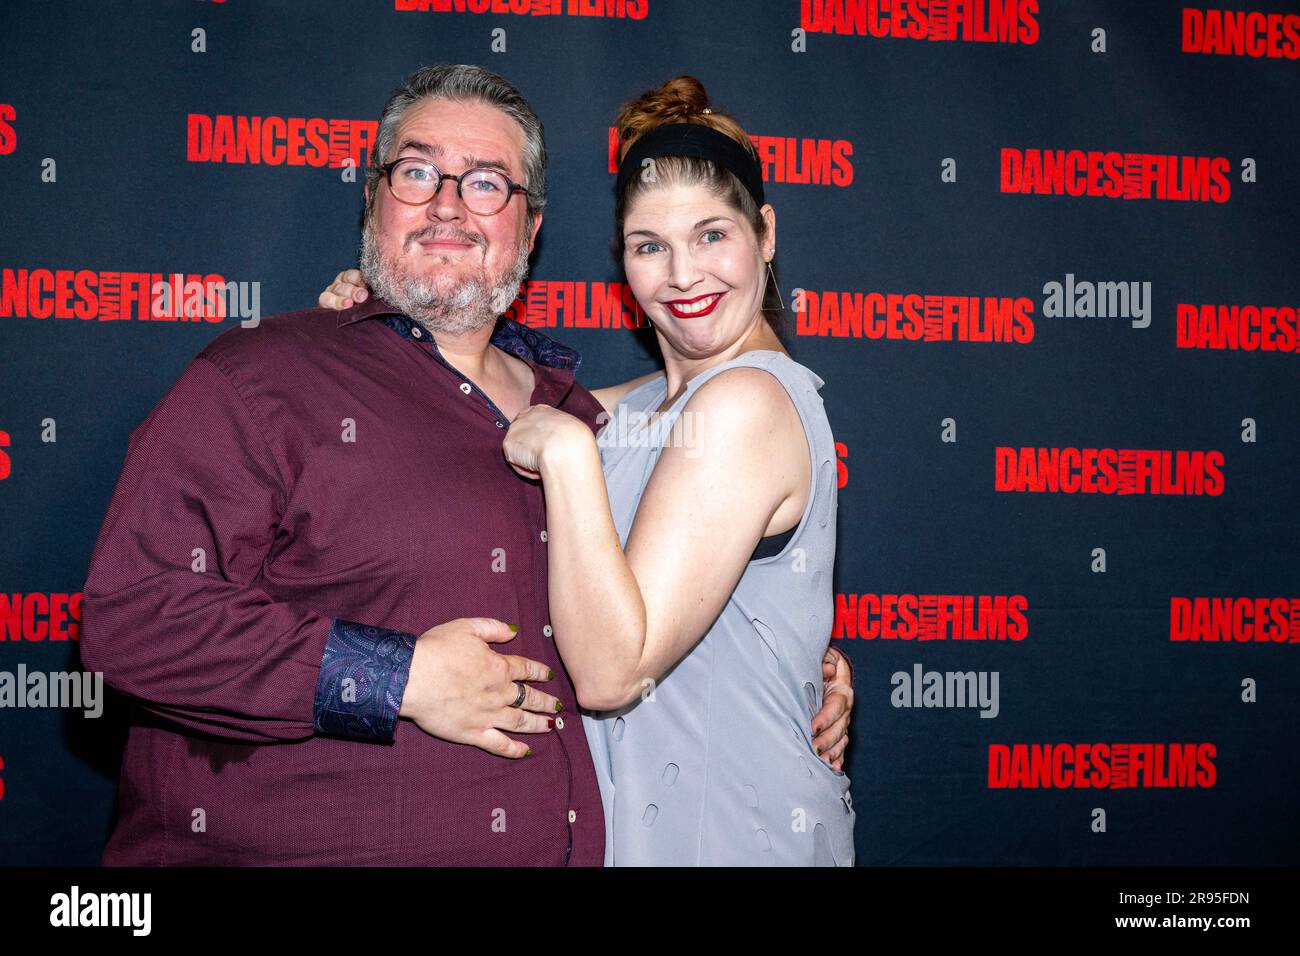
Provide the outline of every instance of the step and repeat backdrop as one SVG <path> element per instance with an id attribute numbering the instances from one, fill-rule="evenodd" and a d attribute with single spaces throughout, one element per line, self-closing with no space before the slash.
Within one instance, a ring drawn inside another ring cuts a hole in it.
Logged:
<path id="1" fill-rule="evenodd" d="M 410 71 L 435 62 L 477 62 L 516 82 L 546 124 L 551 196 L 529 277 L 509 315 L 582 351 L 582 383 L 601 387 L 657 368 L 653 339 L 612 255 L 613 120 L 622 102 L 678 74 L 693 74 L 752 134 L 778 221 L 778 271 L 793 357 L 819 374 L 840 462 L 834 641 L 856 664 L 856 703 L 848 762 L 862 865 L 1096 865 L 1293 864 L 1300 860 L 1300 483 L 1300 8 L 1283 0 L 1192 6 L 1154 0 L 367 0 L 5 3 L 0 24 L 0 864 L 96 864 L 110 829 L 130 703 L 80 668 L 81 586 L 131 432 L 209 339 L 249 319 L 310 306 L 333 274 L 356 263 L 364 165 L 384 101 Z M 217 282 L 229 290 L 219 305 L 186 306 Z"/>

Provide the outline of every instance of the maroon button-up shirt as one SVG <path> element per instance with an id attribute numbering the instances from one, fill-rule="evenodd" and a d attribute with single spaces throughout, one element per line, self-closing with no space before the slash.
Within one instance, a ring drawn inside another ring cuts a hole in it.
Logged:
<path id="1" fill-rule="evenodd" d="M 598 789 L 572 686 L 549 636 L 544 504 L 539 484 L 519 477 L 502 458 L 502 419 L 475 385 L 442 361 L 430 337 L 403 337 L 387 324 L 396 310 L 374 298 L 344 313 L 315 309 L 264 319 L 256 328 L 231 330 L 210 342 L 131 437 L 124 468 L 96 545 L 84 594 L 81 648 L 84 664 L 140 704 L 123 759 L 118 822 L 104 854 L 105 864 L 601 865 L 604 828 Z M 556 676 L 541 687 L 564 702 L 567 724 L 544 734 L 523 735 L 534 755 L 515 761 L 429 736 L 409 721 L 397 721 L 390 744 L 318 734 L 313 702 L 331 629 L 340 619 L 414 635 L 453 618 L 487 616 L 520 625 L 516 638 L 493 648 L 549 663 Z M 577 354 L 540 334 L 502 321 L 492 340 L 528 361 L 536 377 L 531 403 L 553 404 L 598 428 L 599 403 L 574 380 Z"/>

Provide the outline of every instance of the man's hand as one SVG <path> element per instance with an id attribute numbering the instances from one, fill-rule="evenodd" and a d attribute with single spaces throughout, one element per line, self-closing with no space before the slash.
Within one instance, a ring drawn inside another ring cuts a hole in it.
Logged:
<path id="1" fill-rule="evenodd" d="M 497 755 L 514 758 L 525 757 L 531 752 L 527 745 L 506 736 L 502 730 L 520 733 L 545 733 L 552 727 L 561 702 L 525 683 L 526 697 L 519 708 L 511 707 L 520 689 L 514 681 L 544 681 L 554 676 L 547 664 L 522 657 L 498 653 L 487 645 L 509 641 L 515 637 L 508 624 L 489 618 L 460 618 L 432 628 L 417 638 L 399 716 L 410 719 L 429 735 L 454 742 L 473 745 Z"/>
<path id="2" fill-rule="evenodd" d="M 350 269 L 339 273 L 331 284 L 318 297 L 319 306 L 326 309 L 344 310 L 362 302 L 368 297 L 369 290 L 360 271 L 356 269 Z"/>
<path id="3" fill-rule="evenodd" d="M 830 647 L 823 660 L 824 693 L 822 709 L 813 717 L 812 728 L 814 736 L 813 743 L 822 758 L 835 770 L 842 770 L 845 754 L 848 744 L 848 729 L 853 701 L 852 671 L 846 657 L 836 648 Z"/>

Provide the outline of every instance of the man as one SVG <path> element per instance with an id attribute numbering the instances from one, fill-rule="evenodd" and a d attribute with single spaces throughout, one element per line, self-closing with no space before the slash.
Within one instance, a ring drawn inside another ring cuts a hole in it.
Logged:
<path id="1" fill-rule="evenodd" d="M 545 515 L 540 487 L 517 476 L 501 455 L 501 440 L 511 419 L 528 404 L 550 403 L 598 428 L 599 403 L 574 381 L 578 353 L 531 329 L 498 318 L 518 291 L 543 214 L 546 158 L 540 122 L 512 85 L 479 67 L 445 66 L 419 70 L 385 106 L 367 179 L 361 264 L 377 296 L 343 313 L 317 309 L 274 317 L 213 339 L 131 437 L 127 459 L 94 553 L 84 598 L 81 648 L 85 664 L 141 704 L 123 759 L 119 820 L 104 855 L 107 864 L 600 865 L 604 820 L 573 688 L 557 655 L 548 622 Z"/>

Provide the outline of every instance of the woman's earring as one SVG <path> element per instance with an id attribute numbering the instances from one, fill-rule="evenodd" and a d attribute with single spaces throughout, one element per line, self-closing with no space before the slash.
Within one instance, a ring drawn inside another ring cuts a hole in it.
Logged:
<path id="1" fill-rule="evenodd" d="M 778 298 L 781 303 L 782 310 L 784 311 L 786 307 L 773 271 L 771 264 L 771 260 L 768 260 L 767 267 L 772 284 L 775 287 L 778 294 Z"/>

